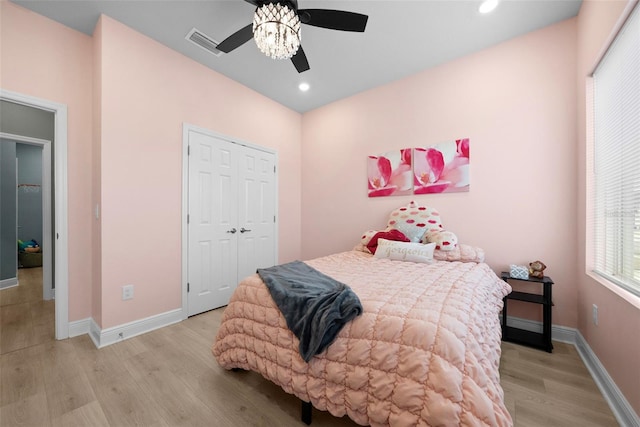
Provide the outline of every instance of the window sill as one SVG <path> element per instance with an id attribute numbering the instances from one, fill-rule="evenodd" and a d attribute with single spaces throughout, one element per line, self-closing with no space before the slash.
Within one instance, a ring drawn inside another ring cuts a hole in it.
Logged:
<path id="1" fill-rule="evenodd" d="M 586 275 L 595 281 L 599 283 L 610 290 L 618 296 L 626 301 L 638 309 L 640 309 L 640 297 L 636 296 L 630 292 L 606 279 L 603 277 L 590 271 L 586 271 Z"/>

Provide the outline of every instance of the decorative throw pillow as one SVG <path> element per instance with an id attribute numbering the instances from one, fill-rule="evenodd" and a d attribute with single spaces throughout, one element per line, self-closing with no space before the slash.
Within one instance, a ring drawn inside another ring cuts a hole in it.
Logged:
<path id="1" fill-rule="evenodd" d="M 435 261 L 449 261 L 472 262 L 479 263 L 485 261 L 485 254 L 483 249 L 481 248 L 463 244 L 459 244 L 455 249 L 447 251 L 443 251 L 436 248 L 433 257 Z"/>
<path id="2" fill-rule="evenodd" d="M 433 255 L 435 248 L 435 244 L 422 244 L 418 243 L 393 241 L 381 238 L 378 238 L 378 246 L 374 256 L 377 258 L 384 258 L 394 260 L 415 262 L 422 263 L 429 263 L 433 262 Z"/>
<path id="3" fill-rule="evenodd" d="M 403 233 L 398 230 L 392 229 L 393 230 L 383 231 L 377 232 L 370 240 L 366 245 L 369 250 L 374 255 L 378 246 L 378 242 L 380 238 L 393 241 L 410 242 L 410 241 Z"/>
<path id="4" fill-rule="evenodd" d="M 435 209 L 424 206 L 418 206 L 413 200 L 408 206 L 399 208 L 395 210 L 391 213 L 387 226 L 388 229 L 397 229 L 413 242 L 420 242 L 423 236 L 426 232 L 439 231 L 443 229 L 439 213 Z"/>
<path id="5" fill-rule="evenodd" d="M 380 230 L 369 230 L 365 232 L 364 232 L 361 238 L 361 239 L 360 243 L 364 246 L 366 247 L 373 237 L 373 236 L 377 234 Z"/>
<path id="6" fill-rule="evenodd" d="M 452 251 L 457 247 L 458 243 L 458 239 L 455 233 L 448 231 L 441 231 L 439 232 L 429 232 L 422 238 L 422 242 L 427 243 L 433 243 L 436 245 L 436 249 L 444 251 Z"/>

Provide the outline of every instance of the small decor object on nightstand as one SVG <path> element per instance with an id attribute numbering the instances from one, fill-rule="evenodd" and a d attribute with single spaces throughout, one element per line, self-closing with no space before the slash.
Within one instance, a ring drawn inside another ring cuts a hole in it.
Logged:
<path id="1" fill-rule="evenodd" d="M 535 261 L 530 263 L 529 264 L 529 270 L 528 272 L 529 276 L 536 278 L 542 279 L 544 276 L 544 270 L 546 269 L 546 265 L 543 262 L 539 261 Z"/>
<path id="2" fill-rule="evenodd" d="M 525 280 L 529 278 L 529 270 L 526 266 L 512 265 L 514 264 L 510 265 L 510 277 L 516 279 L 520 279 Z"/>

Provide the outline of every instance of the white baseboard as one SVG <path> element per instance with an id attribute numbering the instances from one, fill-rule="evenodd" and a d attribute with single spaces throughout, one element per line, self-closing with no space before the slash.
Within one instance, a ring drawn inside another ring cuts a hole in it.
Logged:
<path id="1" fill-rule="evenodd" d="M 168 326 L 183 320 L 182 309 L 177 309 L 168 312 L 109 328 L 101 329 L 92 318 L 90 321 L 89 334 L 97 348 L 101 348 L 129 338 L 149 332 L 162 327 Z"/>
<path id="2" fill-rule="evenodd" d="M 509 326 L 533 332 L 542 333 L 543 329 L 542 322 L 510 316 L 507 316 L 507 323 Z M 502 317 L 500 319 L 502 322 Z"/>
<path id="3" fill-rule="evenodd" d="M 542 333 L 543 329 L 542 322 L 510 316 L 507 316 L 507 322 L 509 326 L 533 332 Z M 576 341 L 575 335 L 577 331 L 575 329 L 556 325 L 552 325 L 552 340 L 573 344 L 575 345 Z"/>
<path id="4" fill-rule="evenodd" d="M 11 278 L 0 280 L 0 289 L 5 289 L 17 286 L 19 285 L 18 278 L 16 277 L 12 277 L 14 278 Z"/>
<path id="5" fill-rule="evenodd" d="M 92 320 L 91 318 L 88 318 L 76 321 L 69 322 L 69 328 L 68 337 L 71 338 L 89 333 L 90 331 L 90 325 Z"/>
<path id="6" fill-rule="evenodd" d="M 636 427 L 640 426 L 640 419 L 599 360 L 586 341 L 580 332 L 576 330 L 576 348 L 593 378 L 596 384 L 601 391 L 620 425 L 624 427 Z"/>
<path id="7" fill-rule="evenodd" d="M 90 319 L 90 324 L 89 335 L 93 342 L 96 347 L 96 348 L 100 348 L 100 341 L 101 329 L 98 324 L 97 324 L 93 318 Z"/>
<path id="8" fill-rule="evenodd" d="M 575 346 L 576 342 L 576 334 L 577 330 L 573 328 L 566 327 L 557 325 L 552 325 L 552 340 L 572 344 Z"/>
<path id="9" fill-rule="evenodd" d="M 578 330 L 562 326 L 552 325 L 552 339 L 556 341 L 572 344 L 576 347 L 577 351 L 608 404 L 621 427 L 636 427 L 640 426 L 640 419 L 599 360 L 584 338 Z M 507 321 L 508 325 L 514 327 L 534 332 L 542 332 L 542 322 L 507 316 Z"/>

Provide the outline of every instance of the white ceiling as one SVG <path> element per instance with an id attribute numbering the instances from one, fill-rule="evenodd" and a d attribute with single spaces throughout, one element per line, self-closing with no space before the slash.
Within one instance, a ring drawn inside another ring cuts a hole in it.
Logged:
<path id="1" fill-rule="evenodd" d="M 301 113 L 488 47 L 520 35 L 577 15 L 582 0 L 502 0 L 497 9 L 484 16 L 477 11 L 481 0 L 443 0 L 383 1 L 299 0 L 299 8 L 320 8 L 352 11 L 368 15 L 369 19 L 365 33 L 351 33 L 302 25 L 302 41 L 311 69 L 299 75 L 289 60 L 273 60 L 263 55 L 252 41 L 229 53 L 217 57 L 186 40 L 185 36 L 194 27 L 219 42 L 251 22 L 255 7 L 242 0 L 107 0 L 11 0 L 15 3 L 91 36 L 100 13 L 104 14 L 292 109 Z M 298 90 L 298 84 L 303 81 L 312 86 L 305 94 Z"/>

